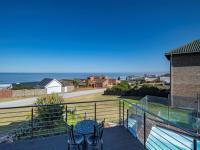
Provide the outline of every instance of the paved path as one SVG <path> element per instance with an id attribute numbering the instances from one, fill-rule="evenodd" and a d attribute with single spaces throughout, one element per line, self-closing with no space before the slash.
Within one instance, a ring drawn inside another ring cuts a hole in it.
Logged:
<path id="1" fill-rule="evenodd" d="M 6 102 L 1 102 L 0 104 L 0 108 L 11 107 L 17 107 L 30 105 L 34 104 L 35 100 L 36 102 L 37 97 L 32 97 L 34 98 L 28 98 L 17 100 Z M 79 91 L 70 93 L 66 93 L 58 94 L 64 98 L 68 98 L 77 97 L 85 95 L 100 93 L 102 93 L 106 90 L 104 89 L 93 89 L 95 90 L 91 90 Z"/>

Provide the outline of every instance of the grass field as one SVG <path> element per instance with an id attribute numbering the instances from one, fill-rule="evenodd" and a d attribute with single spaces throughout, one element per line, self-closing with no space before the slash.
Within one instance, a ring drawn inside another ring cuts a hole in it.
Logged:
<path id="1" fill-rule="evenodd" d="M 102 95 L 102 93 L 97 93 L 99 94 L 91 94 L 78 97 L 70 98 L 63 99 L 65 100 L 63 101 L 67 103 L 68 102 L 77 102 L 90 101 L 94 101 L 109 100 L 120 100 L 121 98 L 117 96 L 110 96 Z"/>
<path id="2" fill-rule="evenodd" d="M 113 102 L 101 103 L 97 103 L 96 108 L 96 119 L 98 120 L 102 120 L 106 117 L 107 121 L 116 122 L 119 120 L 119 110 L 118 101 L 120 98 L 116 96 L 105 96 L 101 94 L 90 94 L 92 95 L 88 95 L 72 98 L 63 99 L 65 103 L 72 102 L 96 101 L 110 100 L 114 100 Z M 30 128 L 31 116 L 32 108 L 30 107 L 26 107 L 28 108 L 5 109 L 0 109 L 0 135 L 11 132 L 17 129 L 25 128 L 26 127 Z M 76 114 L 72 115 L 68 113 L 68 123 L 73 124 L 77 124 L 75 123 L 83 119 L 84 119 L 86 113 L 87 120 L 88 119 L 94 119 L 94 103 L 84 103 L 82 104 L 72 104 L 68 105 L 68 109 L 72 108 L 76 108 Z M 34 116 L 38 116 L 36 115 L 34 110 Z M 64 126 L 62 124 L 62 130 Z M 39 131 L 42 132 L 44 131 Z"/>

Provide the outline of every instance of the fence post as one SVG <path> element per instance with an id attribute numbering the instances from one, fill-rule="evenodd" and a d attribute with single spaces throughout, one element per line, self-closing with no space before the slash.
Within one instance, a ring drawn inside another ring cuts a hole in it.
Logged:
<path id="1" fill-rule="evenodd" d="M 121 100 L 119 100 L 119 125 L 121 125 Z"/>
<path id="2" fill-rule="evenodd" d="M 94 116 L 96 122 L 96 101 L 94 104 Z"/>
<path id="3" fill-rule="evenodd" d="M 66 103 L 65 110 L 66 115 L 65 120 L 66 124 L 68 120 L 68 116 L 67 112 L 68 114 L 67 109 L 67 105 Z"/>
<path id="4" fill-rule="evenodd" d="M 123 127 L 124 125 L 124 120 L 125 122 L 124 117 L 124 112 L 125 114 L 124 110 L 125 112 L 124 104 L 124 100 L 123 102 Z"/>
<path id="5" fill-rule="evenodd" d="M 146 149 L 146 113 L 144 111 L 144 119 L 143 117 L 144 121 L 144 149 Z"/>
<path id="6" fill-rule="evenodd" d="M 197 140 L 195 138 L 193 141 L 193 150 L 197 150 Z"/>
<path id="7" fill-rule="evenodd" d="M 33 129 L 34 131 L 33 127 L 34 123 L 33 122 L 33 117 L 34 113 L 33 115 L 34 111 L 33 113 L 33 108 L 32 106 L 31 113 L 31 137 L 32 139 L 34 135 L 33 134 Z"/>

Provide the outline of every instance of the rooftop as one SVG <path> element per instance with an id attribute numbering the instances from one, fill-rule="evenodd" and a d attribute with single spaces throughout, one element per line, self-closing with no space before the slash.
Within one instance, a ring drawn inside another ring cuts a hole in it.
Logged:
<path id="1" fill-rule="evenodd" d="M 172 50 L 166 53 L 165 52 L 165 56 L 168 58 L 166 59 L 170 59 L 170 57 L 172 54 L 175 55 L 185 54 L 196 53 L 200 53 L 200 40 L 196 40 L 192 42 L 178 48 Z"/>
<path id="2" fill-rule="evenodd" d="M 43 86 L 45 86 L 50 82 L 53 80 L 55 80 L 50 78 L 46 78 L 42 80 L 39 84 L 39 86 L 45 87 Z"/>

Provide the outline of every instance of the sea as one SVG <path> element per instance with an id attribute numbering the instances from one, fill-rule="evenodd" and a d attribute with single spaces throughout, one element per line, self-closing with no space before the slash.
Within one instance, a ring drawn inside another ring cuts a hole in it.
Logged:
<path id="1" fill-rule="evenodd" d="M 109 78 L 113 78 L 117 79 L 118 77 L 125 78 L 128 76 L 133 75 L 139 76 L 143 76 L 145 74 L 162 74 L 161 72 L 159 73 L 142 72 L 138 73 L 0 73 L 0 84 L 10 84 L 14 83 L 31 82 L 35 82 L 40 81 L 45 78 L 51 78 L 60 80 L 61 79 L 85 79 L 90 76 L 96 75 L 97 76 L 108 76 Z"/>

